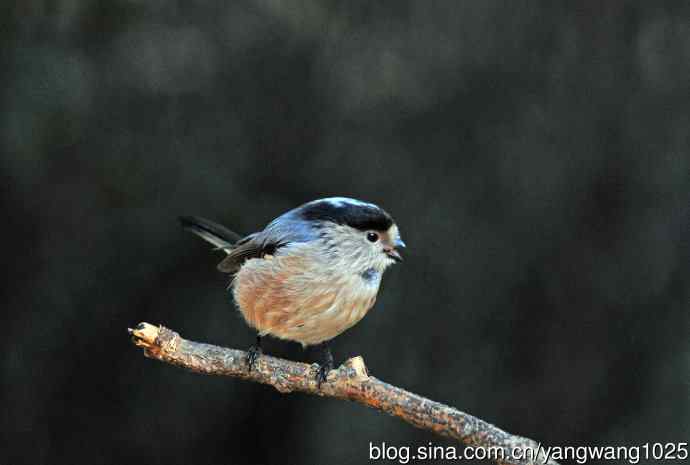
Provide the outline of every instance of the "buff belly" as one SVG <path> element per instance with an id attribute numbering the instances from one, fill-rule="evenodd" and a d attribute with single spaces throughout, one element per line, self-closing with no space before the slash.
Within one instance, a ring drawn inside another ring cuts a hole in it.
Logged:
<path id="1" fill-rule="evenodd" d="M 232 285 L 235 301 L 246 322 L 258 330 L 260 335 L 271 335 L 279 338 L 298 342 L 304 345 L 313 345 L 332 339 L 360 321 L 374 304 L 380 281 L 366 281 L 358 273 L 349 273 L 331 268 L 331 273 L 324 273 L 324 266 L 314 266 L 315 261 L 311 257 L 300 254 L 266 259 L 252 259 L 247 261 L 235 276 Z"/>

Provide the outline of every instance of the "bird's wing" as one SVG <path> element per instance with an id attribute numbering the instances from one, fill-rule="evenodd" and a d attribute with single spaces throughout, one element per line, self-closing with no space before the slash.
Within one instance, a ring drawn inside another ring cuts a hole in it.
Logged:
<path id="1" fill-rule="evenodd" d="M 248 236 L 236 243 L 234 247 L 228 251 L 228 255 L 218 266 L 219 270 L 226 273 L 236 273 L 245 261 L 252 258 L 259 258 L 269 255 L 279 254 L 283 248 L 291 244 L 308 242 L 318 238 L 318 233 L 314 228 L 312 223 L 303 220 L 299 215 L 299 210 L 292 210 L 275 219 L 263 230 Z"/>
<path id="2" fill-rule="evenodd" d="M 257 232 L 237 242 L 232 249 L 227 250 L 228 254 L 216 267 L 220 272 L 235 274 L 247 259 L 263 257 L 266 253 L 267 246 L 260 241 L 256 240 Z"/>
<path id="3" fill-rule="evenodd" d="M 222 250 L 229 255 L 217 266 L 221 271 L 229 273 L 235 273 L 244 261 L 253 257 L 263 256 L 264 252 L 264 246 L 260 243 L 255 241 L 256 233 L 243 237 L 233 232 L 219 224 L 201 217 L 189 216 L 184 216 L 179 218 L 183 228 L 197 235 L 208 242 L 212 244 L 218 249 Z"/>

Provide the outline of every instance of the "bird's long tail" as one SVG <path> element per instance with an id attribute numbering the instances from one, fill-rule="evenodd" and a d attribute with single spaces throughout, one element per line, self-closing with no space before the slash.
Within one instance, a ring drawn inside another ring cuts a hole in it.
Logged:
<path id="1" fill-rule="evenodd" d="M 209 220 L 200 217 L 192 216 L 181 216 L 179 219 L 182 226 L 185 230 L 192 232 L 213 245 L 218 249 L 224 250 L 227 254 L 233 248 L 234 244 L 243 237 L 221 225 Z"/>

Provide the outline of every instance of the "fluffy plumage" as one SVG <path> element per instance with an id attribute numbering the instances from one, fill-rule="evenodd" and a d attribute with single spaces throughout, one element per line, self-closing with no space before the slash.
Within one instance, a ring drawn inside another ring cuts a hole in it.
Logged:
<path id="1" fill-rule="evenodd" d="M 383 273 L 393 262 L 401 260 L 397 250 L 404 246 L 392 217 L 377 205 L 341 197 L 313 201 L 289 211 L 272 221 L 262 230 L 229 244 L 224 228 L 206 220 L 190 217 L 184 222 L 186 228 L 225 251 L 229 255 L 217 266 L 220 270 L 234 275 L 231 284 L 235 301 L 246 322 L 262 335 L 269 335 L 307 345 L 313 345 L 330 340 L 360 321 L 374 304 Z M 214 232 L 222 233 L 225 237 L 215 237 Z"/>
<path id="2" fill-rule="evenodd" d="M 379 288 L 380 278 L 370 283 L 355 273 L 334 272 L 328 258 L 322 254 L 320 245 L 312 243 L 294 244 L 272 258 L 260 260 L 249 260 L 235 276 L 232 287 L 235 300 L 247 323 L 258 330 L 261 336 L 268 334 L 283 339 L 295 341 L 307 345 L 313 345 L 332 339 L 361 320 L 374 303 Z"/>

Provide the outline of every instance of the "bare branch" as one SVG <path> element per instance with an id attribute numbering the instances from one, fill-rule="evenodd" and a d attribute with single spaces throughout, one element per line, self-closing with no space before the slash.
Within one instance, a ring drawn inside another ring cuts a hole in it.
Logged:
<path id="1" fill-rule="evenodd" d="M 162 326 L 158 327 L 147 323 L 141 323 L 129 331 L 135 344 L 143 348 L 146 356 L 204 374 L 230 376 L 273 386 L 281 393 L 301 392 L 319 396 L 350 400 L 400 418 L 414 426 L 456 439 L 468 446 L 483 448 L 488 453 L 487 457 L 502 465 L 559 465 L 553 460 L 545 461 L 544 452 L 534 440 L 512 435 L 476 417 L 386 383 L 369 375 L 362 358 L 358 356 L 348 360 L 337 369 L 330 372 L 327 382 L 318 388 L 315 377 L 317 366 L 277 358 L 265 355 L 258 357 L 254 370 L 248 371 L 246 363 L 247 352 L 184 340 L 175 332 Z M 501 448 L 503 457 L 490 457 L 490 448 Z M 528 452 L 518 458 L 512 454 L 517 449 Z"/>

